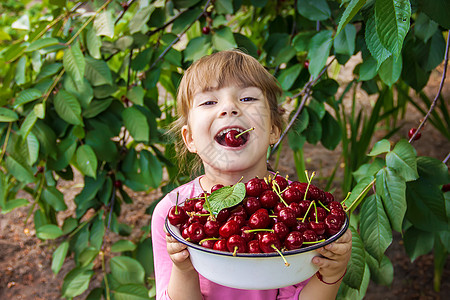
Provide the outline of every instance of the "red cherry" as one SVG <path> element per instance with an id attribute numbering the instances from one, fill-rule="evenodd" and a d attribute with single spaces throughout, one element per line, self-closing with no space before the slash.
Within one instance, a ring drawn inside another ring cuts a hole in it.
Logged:
<path id="1" fill-rule="evenodd" d="M 238 223 L 234 220 L 228 220 L 225 224 L 220 227 L 219 232 L 220 236 L 226 238 L 227 238 L 235 234 L 239 233 L 239 228 L 240 230 Z"/>
<path id="2" fill-rule="evenodd" d="M 213 247 L 214 250 L 224 251 L 228 252 L 228 249 L 226 244 L 226 240 L 224 239 L 220 239 L 216 241 Z"/>
<path id="3" fill-rule="evenodd" d="M 273 228 L 275 234 L 277 235 L 280 240 L 280 241 L 285 239 L 285 238 L 289 233 L 289 228 L 282 222 L 277 222 L 272 226 L 272 230 Z"/>
<path id="4" fill-rule="evenodd" d="M 310 229 L 314 231 L 318 236 L 321 235 L 323 235 L 325 233 L 326 229 L 325 223 L 322 221 L 317 222 L 313 221 L 312 220 L 309 224 Z"/>
<path id="5" fill-rule="evenodd" d="M 411 139 L 413 135 L 414 135 L 417 130 L 416 128 L 411 128 L 408 133 L 408 137 Z M 418 132 L 414 139 L 415 140 L 416 140 L 420 139 L 421 135 L 421 132 Z"/>
<path id="6" fill-rule="evenodd" d="M 445 183 L 442 187 L 442 189 L 441 189 L 443 193 L 445 193 L 449 191 L 450 191 L 450 183 L 446 184 Z"/>
<path id="7" fill-rule="evenodd" d="M 314 185 L 310 185 L 308 191 L 307 195 L 307 199 L 312 200 L 321 200 L 321 190 L 315 186 Z"/>
<path id="8" fill-rule="evenodd" d="M 270 209 L 270 208 L 274 208 L 277 204 L 279 200 L 279 198 L 277 194 L 274 191 L 270 190 L 265 190 L 260 197 L 260 200 L 262 207 Z"/>
<path id="9" fill-rule="evenodd" d="M 327 211 L 322 207 L 317 207 L 317 213 L 317 214 L 316 213 L 316 210 L 312 209 L 311 210 L 310 219 L 315 221 L 316 220 L 316 216 L 317 215 L 317 219 L 319 221 L 323 221 L 327 215 Z"/>
<path id="10" fill-rule="evenodd" d="M 281 191 L 282 191 L 287 188 L 288 184 L 288 181 L 283 177 L 279 175 L 278 175 L 273 179 L 272 184 L 273 186 L 275 181 L 278 186 L 279 186 L 280 190 Z"/>
<path id="11" fill-rule="evenodd" d="M 303 195 L 302 194 L 297 188 L 293 187 L 289 187 L 288 189 L 283 192 L 282 197 L 286 202 L 287 203 L 299 202 L 303 199 Z"/>
<path id="12" fill-rule="evenodd" d="M 309 68 L 309 60 L 306 60 L 303 65 L 306 70 L 310 69 Z"/>
<path id="13" fill-rule="evenodd" d="M 343 208 L 340 202 L 336 201 L 333 201 L 328 204 L 328 208 L 331 210 L 334 209 L 338 209 L 343 210 Z"/>
<path id="14" fill-rule="evenodd" d="M 227 248 L 230 252 L 237 253 L 243 253 L 247 252 L 247 244 L 243 238 L 239 235 L 235 234 L 235 235 L 230 236 L 227 241 Z"/>
<path id="15" fill-rule="evenodd" d="M 248 215 L 250 215 L 257 211 L 257 210 L 261 208 L 261 204 L 259 200 L 255 197 L 246 197 L 243 202 L 243 206 Z"/>
<path id="16" fill-rule="evenodd" d="M 284 242 L 285 247 L 289 250 L 293 250 L 298 249 L 302 246 L 303 242 L 303 235 L 301 232 L 297 231 L 291 231 L 287 236 Z"/>
<path id="17" fill-rule="evenodd" d="M 230 216 L 228 220 L 232 220 L 236 221 L 236 224 L 237 222 L 239 228 L 240 228 L 245 225 L 246 221 L 246 218 L 244 216 L 240 215 L 234 215 Z"/>
<path id="18" fill-rule="evenodd" d="M 171 224 L 175 226 L 184 223 L 188 218 L 188 216 L 185 211 L 181 206 L 172 206 L 169 210 L 168 215 L 168 219 Z"/>
<path id="19" fill-rule="evenodd" d="M 210 33 L 210 27 L 208 26 L 204 26 L 202 29 L 202 33 L 206 35 Z"/>
<path id="20" fill-rule="evenodd" d="M 216 219 L 219 223 L 222 223 L 229 219 L 230 213 L 230 212 L 228 208 L 224 208 L 226 209 L 223 209 L 217 214 Z"/>
<path id="21" fill-rule="evenodd" d="M 261 208 L 251 215 L 248 221 L 248 225 L 253 229 L 259 229 L 266 228 L 270 223 L 270 217 L 267 210 L 262 208 Z"/>
<path id="22" fill-rule="evenodd" d="M 205 234 L 209 237 L 215 237 L 219 236 L 219 231 L 220 225 L 217 221 L 213 220 L 207 220 L 204 225 Z"/>
<path id="23" fill-rule="evenodd" d="M 339 232 L 343 224 L 341 222 L 337 216 L 333 215 L 329 215 L 325 218 L 324 222 L 326 227 L 326 233 L 330 236 L 331 236 Z"/>
<path id="24" fill-rule="evenodd" d="M 302 236 L 305 242 L 314 242 L 318 240 L 317 234 L 312 230 L 308 230 L 304 231 Z"/>
<path id="25" fill-rule="evenodd" d="M 263 187 L 260 179 L 258 178 L 252 178 L 254 179 L 250 179 L 246 184 L 246 195 L 249 196 L 255 197 L 259 197 L 263 191 Z"/>
<path id="26" fill-rule="evenodd" d="M 326 205 L 332 202 L 333 200 L 334 202 L 334 198 L 333 194 L 332 194 L 329 192 L 323 192 L 325 193 L 325 197 L 324 201 L 323 201 L 325 205 Z"/>
<path id="27" fill-rule="evenodd" d="M 259 241 L 259 245 L 262 251 L 262 252 L 267 253 L 276 252 L 276 251 L 273 247 L 273 246 L 278 249 L 282 248 L 281 247 L 281 243 L 278 238 L 277 234 L 270 232 L 266 232 L 268 233 L 264 233 Z"/>
<path id="28" fill-rule="evenodd" d="M 302 217 L 303 217 L 302 214 L 302 210 L 299 204 L 300 203 L 294 202 L 293 202 L 289 204 L 289 206 L 294 212 L 297 218 Z"/>
<path id="29" fill-rule="evenodd" d="M 114 183 L 114 187 L 117 188 L 121 188 L 122 186 L 122 181 L 118 180 L 115 180 Z"/>
<path id="30" fill-rule="evenodd" d="M 230 212 L 230 216 L 232 216 L 239 215 L 244 217 L 245 219 L 247 216 L 247 214 L 245 208 L 241 205 L 236 206 L 234 209 L 233 208 Z"/>
<path id="31" fill-rule="evenodd" d="M 303 217 L 306 213 L 311 203 L 311 201 L 309 200 L 304 200 L 299 202 L 299 206 L 301 209 L 301 217 Z"/>
<path id="32" fill-rule="evenodd" d="M 204 239 L 206 236 L 203 225 L 197 222 L 193 223 L 188 227 L 188 233 L 189 237 L 192 242 L 197 243 Z"/>
<path id="33" fill-rule="evenodd" d="M 248 252 L 251 253 L 260 253 L 262 252 L 259 246 L 259 244 L 258 240 L 252 240 L 247 243 Z"/>
<path id="34" fill-rule="evenodd" d="M 199 243 L 201 246 L 206 248 L 213 249 L 214 245 L 216 241 L 214 240 L 203 240 L 205 241 L 201 241 L 201 243 Z"/>
<path id="35" fill-rule="evenodd" d="M 194 208 L 196 201 L 197 200 L 187 199 L 184 204 L 184 206 L 185 210 L 190 212 L 194 211 Z"/>
<path id="36" fill-rule="evenodd" d="M 244 138 L 241 136 L 240 135 L 237 139 L 236 136 L 240 133 L 236 130 L 231 130 L 227 132 L 225 136 L 225 142 L 227 146 L 232 147 L 238 147 L 244 144 Z"/>
<path id="37" fill-rule="evenodd" d="M 244 225 L 246 226 L 241 227 L 240 232 L 241 237 L 247 242 L 247 243 L 255 238 L 255 233 L 253 232 L 249 232 L 249 230 L 253 229 L 250 226 Z"/>
<path id="38" fill-rule="evenodd" d="M 215 185 L 211 188 L 211 193 L 212 193 L 217 190 L 221 189 L 221 188 L 225 186 L 221 184 L 217 184 Z"/>
<path id="39" fill-rule="evenodd" d="M 343 224 L 345 220 L 346 216 L 346 213 L 341 209 L 337 209 L 335 208 L 330 210 L 329 215 L 333 215 L 339 218 L 337 219 Z"/>
<path id="40" fill-rule="evenodd" d="M 303 232 L 309 229 L 308 226 L 308 224 L 302 221 L 298 220 L 297 219 L 297 223 L 296 225 L 293 229 L 293 231 L 296 231 Z"/>
<path id="41" fill-rule="evenodd" d="M 291 227 L 296 225 L 297 221 L 295 213 L 292 209 L 288 207 L 285 207 L 279 211 L 277 215 L 278 217 L 278 221 L 285 223 L 286 226 Z"/>

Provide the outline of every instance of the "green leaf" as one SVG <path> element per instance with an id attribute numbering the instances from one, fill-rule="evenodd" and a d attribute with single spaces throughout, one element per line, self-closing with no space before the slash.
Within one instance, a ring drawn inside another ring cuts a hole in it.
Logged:
<path id="1" fill-rule="evenodd" d="M 216 215 L 223 209 L 226 208 L 231 207 L 239 203 L 244 199 L 245 195 L 245 184 L 240 182 L 232 186 L 226 186 L 220 189 L 213 192 L 207 199 L 204 204 L 204 208 L 208 211 Z"/>
<path id="2" fill-rule="evenodd" d="M 233 6 L 233 1 L 225 0 L 216 0 L 214 4 L 214 8 L 217 13 L 220 14 L 233 14 L 234 11 Z"/>
<path id="3" fill-rule="evenodd" d="M 144 99 L 145 93 L 144 89 L 140 86 L 134 86 L 129 90 L 127 92 L 127 96 L 132 103 L 143 106 L 144 104 Z"/>
<path id="4" fill-rule="evenodd" d="M 315 79 L 322 70 L 326 63 L 329 56 L 330 51 L 332 44 L 332 31 L 328 30 L 324 30 L 316 34 L 311 40 L 309 45 L 308 58 L 310 62 L 309 67 L 309 71 L 312 77 Z"/>
<path id="5" fill-rule="evenodd" d="M 360 212 L 360 234 L 365 247 L 369 253 L 379 261 L 381 261 L 386 250 L 392 242 L 392 233 L 389 221 L 383 206 L 381 198 L 377 195 L 371 195 L 362 204 Z"/>
<path id="6" fill-rule="evenodd" d="M 189 42 L 184 51 L 184 61 L 195 61 L 204 56 L 210 53 L 211 48 L 211 44 L 208 37 L 204 36 L 200 36 L 202 37 L 197 37 L 189 41 Z"/>
<path id="7" fill-rule="evenodd" d="M 84 108 L 88 107 L 94 97 L 94 92 L 92 87 L 87 79 L 85 77 L 81 82 L 75 83 L 73 80 L 70 76 L 66 76 L 64 81 L 63 84 L 64 89 L 68 92 L 76 97 L 83 108 Z"/>
<path id="8" fill-rule="evenodd" d="M 373 57 L 376 59 L 378 68 L 386 59 L 393 54 L 383 46 L 381 42 L 376 29 L 375 20 L 375 16 L 372 12 L 368 12 L 368 16 L 366 20 L 365 31 L 365 39 L 367 47 Z"/>
<path id="9" fill-rule="evenodd" d="M 341 17 L 336 32 L 336 37 L 341 32 L 342 28 L 346 27 L 346 26 L 353 18 L 363 6 L 366 2 L 368 0 L 351 0 Z"/>
<path id="10" fill-rule="evenodd" d="M 64 196 L 59 190 L 54 187 L 50 186 L 44 189 L 43 190 L 41 196 L 44 200 L 44 201 L 55 209 L 55 211 L 62 211 L 67 209 L 67 207 L 64 201 Z"/>
<path id="11" fill-rule="evenodd" d="M 430 234 L 430 232 L 425 231 L 418 229 L 414 227 L 409 227 L 404 234 L 403 239 L 405 249 L 412 262 L 417 258 L 422 255 L 427 254 L 432 251 L 434 244 L 434 234 Z"/>
<path id="12" fill-rule="evenodd" d="M 377 74 L 378 69 L 377 62 L 370 54 L 362 63 L 359 67 L 359 81 L 367 81 L 373 79 Z"/>
<path id="13" fill-rule="evenodd" d="M 58 92 L 58 93 L 54 99 L 54 106 L 57 113 L 63 120 L 70 124 L 77 125 L 82 125 L 83 121 L 81 117 L 81 107 L 78 101 L 75 96 L 63 89 Z"/>
<path id="14" fill-rule="evenodd" d="M 76 154 L 76 160 L 77 164 L 80 169 L 80 170 L 84 175 L 89 176 L 95 179 L 97 175 L 97 166 L 98 162 L 95 153 L 91 147 L 92 146 L 86 145 L 82 145 L 77 149 Z"/>
<path id="15" fill-rule="evenodd" d="M 9 109 L 2 107 L 0 107 L 0 122 L 13 122 L 17 121 L 19 117 L 18 116 L 15 112 Z"/>
<path id="16" fill-rule="evenodd" d="M 280 83 L 282 88 L 284 91 L 288 91 L 292 86 L 299 75 L 302 69 L 302 67 L 300 64 L 296 64 L 286 69 L 281 70 L 279 75 L 277 79 Z"/>
<path id="17" fill-rule="evenodd" d="M 352 174 L 357 182 L 359 183 L 362 179 L 366 177 L 373 178 L 378 171 L 382 168 L 386 166 L 385 165 L 384 159 L 376 157 L 372 163 L 366 164 L 361 165 L 357 170 L 352 173 Z"/>
<path id="18" fill-rule="evenodd" d="M 443 194 L 439 185 L 432 181 L 422 177 L 417 180 L 407 183 L 406 196 L 408 203 L 406 214 L 407 219 L 418 229 L 430 232 L 433 232 L 441 230 L 448 230 L 448 218 L 446 212 L 446 203 Z"/>
<path id="19" fill-rule="evenodd" d="M 144 279 L 145 273 L 144 269 L 139 262 L 132 258 L 124 256 L 116 256 L 111 259 L 110 262 L 111 273 L 114 278 L 121 284 L 144 284 Z"/>
<path id="20" fill-rule="evenodd" d="M 394 268 L 392 263 L 386 255 L 384 254 L 380 264 L 375 258 L 373 258 L 370 254 L 366 253 L 366 261 L 370 269 L 371 279 L 376 283 L 380 285 L 389 286 L 392 284 L 394 275 Z"/>
<path id="21" fill-rule="evenodd" d="M 396 61 L 394 58 L 394 56 L 390 56 L 382 63 L 379 69 L 379 74 L 382 81 L 390 87 L 395 83 L 397 82 L 400 77 L 402 69 L 402 59 L 401 55 Z"/>
<path id="22" fill-rule="evenodd" d="M 151 60 L 154 53 L 154 52 L 153 48 L 148 48 L 137 54 L 134 58 L 131 63 L 131 68 L 136 71 L 140 71 L 145 69 L 148 64 Z"/>
<path id="23" fill-rule="evenodd" d="M 215 49 L 219 51 L 224 50 L 230 50 L 236 48 L 237 46 L 233 33 L 229 27 L 223 27 L 223 28 L 216 31 L 212 36 L 212 44 Z"/>
<path id="24" fill-rule="evenodd" d="M 136 245 L 130 241 L 128 240 L 120 240 L 116 242 L 111 246 L 111 252 L 120 252 L 129 251 L 133 251 L 136 249 Z"/>
<path id="25" fill-rule="evenodd" d="M 149 296 L 149 292 L 145 286 L 144 285 L 134 284 L 128 284 L 124 285 L 121 285 L 114 290 L 114 299 L 119 300 L 145 300 L 150 299 Z"/>
<path id="26" fill-rule="evenodd" d="M 52 260 L 51 269 L 55 275 L 58 274 L 63 264 L 67 254 L 69 246 L 69 242 L 67 241 L 63 241 L 58 247 L 55 251 L 54 251 Z"/>
<path id="27" fill-rule="evenodd" d="M 418 178 L 417 165 L 415 152 L 413 147 L 404 139 L 401 139 L 395 146 L 393 150 L 386 155 L 386 165 L 391 168 L 396 170 L 406 181 L 414 180 Z"/>
<path id="28" fill-rule="evenodd" d="M 331 17 L 331 12 L 326 0 L 297 0 L 297 9 L 300 15 L 310 20 L 315 21 L 322 21 L 327 19 Z"/>
<path id="29" fill-rule="evenodd" d="M 422 40 L 426 43 L 435 33 L 437 30 L 439 25 L 428 17 L 427 15 L 421 12 L 419 14 L 418 12 L 415 22 L 414 33 L 418 38 Z"/>
<path id="30" fill-rule="evenodd" d="M 2 208 L 1 213 L 1 214 L 5 214 L 10 212 L 15 209 L 20 207 L 27 206 L 29 203 L 29 201 L 25 199 L 21 198 L 17 199 L 12 199 L 6 202 L 5 206 Z"/>
<path id="31" fill-rule="evenodd" d="M 87 108 L 83 111 L 82 116 L 87 119 L 93 118 L 95 117 L 106 110 L 111 104 L 113 100 L 114 99 L 108 98 L 107 99 L 95 100 L 90 103 Z"/>
<path id="32" fill-rule="evenodd" d="M 6 159 L 6 167 L 9 173 L 13 175 L 17 180 L 26 184 L 33 183 L 36 179 L 34 176 L 33 172 L 30 167 L 24 162 L 12 157 L 13 156 L 8 156 Z"/>
<path id="33" fill-rule="evenodd" d="M 113 81 L 112 77 L 111 72 L 107 64 L 104 60 L 98 60 L 93 58 L 87 55 L 85 58 L 86 63 L 85 76 L 93 86 L 98 86 L 106 84 L 107 85 L 113 85 Z"/>
<path id="34" fill-rule="evenodd" d="M 86 46 L 90 56 L 91 56 L 96 59 L 101 59 L 101 53 L 100 49 L 102 44 L 100 38 L 97 34 L 95 27 L 91 27 L 87 30 L 86 37 Z"/>
<path id="35" fill-rule="evenodd" d="M 59 40 L 55 38 L 42 38 L 33 42 L 27 47 L 26 52 L 33 52 L 40 49 L 59 44 Z"/>
<path id="36" fill-rule="evenodd" d="M 256 58 L 258 58 L 258 51 L 257 47 L 252 40 L 248 37 L 239 33 L 233 33 L 233 35 L 237 44 L 237 47 L 252 56 Z"/>
<path id="37" fill-rule="evenodd" d="M 382 44 L 385 48 L 393 54 L 395 58 L 399 58 L 404 39 L 409 30 L 410 24 L 411 11 L 410 0 L 377 0 L 375 3 L 375 16 L 376 30 Z"/>
<path id="38" fill-rule="evenodd" d="M 68 298 L 72 298 L 82 294 L 88 288 L 90 280 L 94 273 L 94 271 L 90 270 L 83 269 L 83 268 L 78 267 L 73 269 L 65 276 L 61 291 L 63 296 Z"/>
<path id="39" fill-rule="evenodd" d="M 339 124 L 330 113 L 326 111 L 324 116 L 321 121 L 321 125 L 323 133 L 322 132 L 321 142 L 324 147 L 331 150 L 335 149 L 340 142 L 342 137 L 341 129 Z"/>
<path id="40" fill-rule="evenodd" d="M 19 60 L 16 65 L 15 81 L 19 86 L 25 84 L 26 80 L 26 72 L 27 56 L 22 56 Z"/>
<path id="41" fill-rule="evenodd" d="M 343 280 L 344 283 L 353 288 L 359 290 L 361 286 L 363 280 L 363 276 L 365 271 L 365 253 L 363 243 L 357 231 L 353 226 L 349 226 L 349 230 L 351 230 L 352 234 L 352 246 L 351 257 L 347 267 L 347 272 Z"/>
<path id="42" fill-rule="evenodd" d="M 143 27 L 148 21 L 149 20 L 151 15 L 155 9 L 155 6 L 150 4 L 150 5 L 140 8 L 130 21 L 129 24 L 130 33 L 133 34 L 137 32 L 140 32 Z"/>
<path id="43" fill-rule="evenodd" d="M 106 36 L 110 38 L 114 38 L 114 22 L 112 14 L 114 12 L 111 10 L 104 10 L 98 14 L 95 18 L 93 26 L 95 29 L 97 35 L 100 36 Z M 133 20 L 134 18 L 130 19 Z"/>
<path id="44" fill-rule="evenodd" d="M 201 0 L 174 0 L 174 5 L 177 9 L 184 8 L 188 8 L 193 6 L 199 2 Z"/>
<path id="45" fill-rule="evenodd" d="M 307 111 L 308 109 L 309 120 L 308 125 L 304 132 L 304 134 L 307 140 L 310 144 L 316 144 L 321 140 L 322 136 L 323 130 L 322 131 L 321 121 L 319 117 L 314 110 L 308 108 Z"/>
<path id="46" fill-rule="evenodd" d="M 78 265 L 81 267 L 85 267 L 89 265 L 98 255 L 99 254 L 99 250 L 92 246 L 88 247 L 83 250 L 78 257 Z"/>
<path id="47" fill-rule="evenodd" d="M 42 95 L 41 91 L 35 88 L 29 88 L 31 89 L 27 89 L 20 92 L 14 102 L 14 108 L 16 108 L 22 105 L 30 102 L 40 98 L 42 97 Z"/>
<path id="48" fill-rule="evenodd" d="M 83 77 L 85 73 L 86 63 L 78 41 L 64 50 L 63 61 L 63 65 L 66 71 L 72 78 L 76 83 L 83 81 Z"/>
<path id="49" fill-rule="evenodd" d="M 50 239 L 55 239 L 59 237 L 63 234 L 62 230 L 56 225 L 52 224 L 47 224 L 39 227 L 36 231 L 36 236 L 41 239 L 45 240 Z"/>
<path id="50" fill-rule="evenodd" d="M 437 31 L 426 44 L 424 50 L 418 55 L 421 59 L 418 59 L 418 63 L 424 70 L 428 72 L 433 70 L 443 61 L 445 54 L 445 46 L 446 42 L 441 32 Z"/>
<path id="51" fill-rule="evenodd" d="M 303 52 L 308 51 L 309 43 L 311 39 L 315 34 L 317 32 L 311 31 L 307 31 L 305 32 L 300 32 L 296 34 L 292 41 L 292 44 L 297 52 Z"/>
<path id="52" fill-rule="evenodd" d="M 147 238 L 137 245 L 136 254 L 136 258 L 144 268 L 145 270 L 146 276 L 151 276 L 154 272 L 154 264 L 153 251 L 152 242 L 150 237 Z"/>
<path id="53" fill-rule="evenodd" d="M 131 135 L 136 141 L 147 142 L 149 141 L 150 130 L 148 125 L 146 116 L 140 111 L 136 107 L 131 106 L 122 111 L 122 116 L 125 127 L 130 133 Z"/>
<path id="54" fill-rule="evenodd" d="M 435 0 L 431 1 L 427 0 L 418 0 L 418 5 L 421 11 L 422 11 L 426 14 L 433 20 L 446 29 L 450 29 L 450 20 L 448 17 L 450 10 L 450 2 L 446 0 Z"/>
<path id="55" fill-rule="evenodd" d="M 385 208 L 387 214 L 391 223 L 392 228 L 397 231 L 401 233 L 403 220 L 405 215 L 407 206 L 405 196 L 406 184 L 403 178 L 398 175 L 395 171 L 388 166 L 379 171 L 376 176 L 376 193 L 382 198 Z"/>
<path id="56" fill-rule="evenodd" d="M 356 29 L 354 25 L 350 24 L 349 24 L 344 27 L 344 28 L 341 34 L 335 36 L 334 43 L 334 48 L 336 53 L 339 54 L 352 56 L 355 50 L 356 36 Z"/>
<path id="57" fill-rule="evenodd" d="M 390 152 L 390 147 L 391 147 L 390 143 L 387 139 L 383 139 L 375 143 L 375 144 L 371 151 L 368 155 L 371 156 L 376 156 L 381 154 L 384 153 Z"/>
<path id="58" fill-rule="evenodd" d="M 442 185 L 450 182 L 450 176 L 448 172 L 448 168 L 445 163 L 433 157 L 419 156 L 417 159 L 417 167 L 420 177 L 428 180 L 433 183 L 437 185 Z"/>
<path id="59" fill-rule="evenodd" d="M 92 225 L 89 241 L 90 245 L 94 247 L 95 249 L 100 250 L 101 246 L 103 242 L 105 231 L 105 226 L 104 222 L 101 217 L 100 215 L 98 218 L 96 218 Z"/>

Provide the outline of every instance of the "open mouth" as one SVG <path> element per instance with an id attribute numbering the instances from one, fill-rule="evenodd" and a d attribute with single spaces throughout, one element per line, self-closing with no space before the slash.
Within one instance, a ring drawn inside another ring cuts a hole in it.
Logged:
<path id="1" fill-rule="evenodd" d="M 234 147 L 239 147 L 247 143 L 249 139 L 249 133 L 247 132 L 241 135 L 237 138 L 235 136 L 240 133 L 244 132 L 245 130 L 239 127 L 231 127 L 223 129 L 216 134 L 215 138 L 216 142 L 223 146 Z"/>

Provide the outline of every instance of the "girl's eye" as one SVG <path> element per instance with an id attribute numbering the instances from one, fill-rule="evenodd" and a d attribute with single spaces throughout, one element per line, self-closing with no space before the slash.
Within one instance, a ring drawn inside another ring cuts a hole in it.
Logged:
<path id="1" fill-rule="evenodd" d="M 240 101 L 245 102 L 256 101 L 257 99 L 253 97 L 243 97 L 245 98 L 241 98 Z"/>
<path id="2" fill-rule="evenodd" d="M 215 101 L 209 100 L 211 101 L 206 101 L 202 103 L 201 102 L 201 106 L 206 105 L 213 105 L 217 102 Z"/>

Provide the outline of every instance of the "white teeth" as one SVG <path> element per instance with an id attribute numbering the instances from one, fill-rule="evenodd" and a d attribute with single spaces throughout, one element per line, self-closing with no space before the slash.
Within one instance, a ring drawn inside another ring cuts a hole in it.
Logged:
<path id="1" fill-rule="evenodd" d="M 239 133 L 244 131 L 240 128 L 228 128 L 226 129 L 225 129 L 221 131 L 217 134 L 217 136 L 221 136 L 232 130 L 235 130 L 239 132 Z"/>

